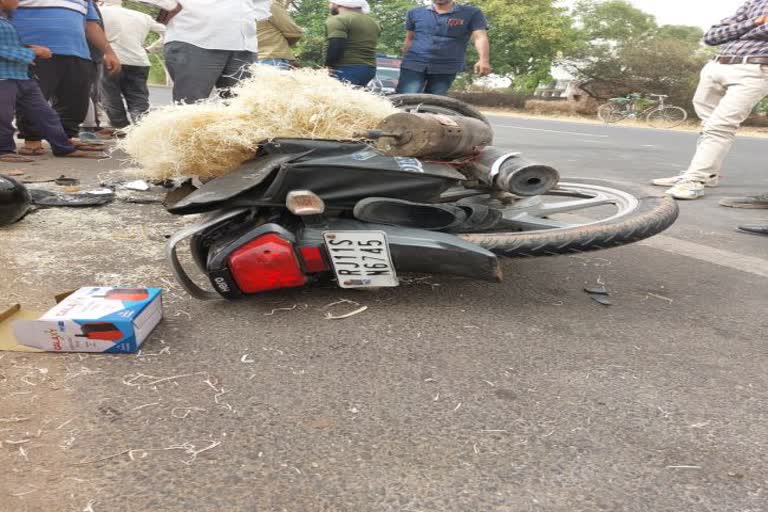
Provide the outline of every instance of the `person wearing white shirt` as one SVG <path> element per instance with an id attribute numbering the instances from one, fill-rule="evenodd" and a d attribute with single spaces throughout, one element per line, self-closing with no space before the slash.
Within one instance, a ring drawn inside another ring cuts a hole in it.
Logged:
<path id="1" fill-rule="evenodd" d="M 174 82 L 173 101 L 190 103 L 209 97 L 215 87 L 226 97 L 227 90 L 248 75 L 248 67 L 255 62 L 257 54 L 257 44 L 256 21 L 270 18 L 270 0 L 145 0 L 144 3 L 150 3 L 167 11 L 166 21 L 167 25 L 164 50 L 166 66 Z"/>
<path id="2" fill-rule="evenodd" d="M 147 83 L 151 63 L 144 46 L 149 33 L 153 32 L 162 35 L 167 28 L 148 15 L 122 6 L 122 0 L 102 0 L 101 12 L 107 38 L 118 57 L 123 64 L 121 72 L 116 74 L 102 73 L 100 80 L 100 87 L 103 106 L 112 127 L 117 129 L 121 129 L 138 120 L 150 107 Z"/>

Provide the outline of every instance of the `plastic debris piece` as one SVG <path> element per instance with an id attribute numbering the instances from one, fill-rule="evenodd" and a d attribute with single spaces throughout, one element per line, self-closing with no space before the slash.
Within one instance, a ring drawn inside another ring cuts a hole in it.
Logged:
<path id="1" fill-rule="evenodd" d="M 114 194 L 91 194 L 87 192 L 74 194 L 59 193 L 38 189 L 30 189 L 29 191 L 34 205 L 44 207 L 86 207 L 103 205 L 112 202 L 114 198 Z"/>
<path id="2" fill-rule="evenodd" d="M 590 294 L 590 297 L 596 302 L 600 304 L 605 306 L 609 306 L 613 305 L 613 301 L 606 295 L 596 294 Z"/>
<path id="3" fill-rule="evenodd" d="M 80 184 L 80 179 L 72 178 L 62 175 L 57 178 L 53 180 L 56 185 L 67 187 L 76 186 Z"/>
<path id="4" fill-rule="evenodd" d="M 142 180 L 134 180 L 136 181 L 127 182 L 122 184 L 122 187 L 129 190 L 142 191 L 147 191 L 150 189 L 150 185 L 146 181 Z"/>
<path id="5" fill-rule="evenodd" d="M 599 286 L 597 287 L 588 287 L 584 288 L 584 291 L 590 294 L 599 295 L 606 295 L 604 296 L 610 295 L 609 291 L 603 286 Z"/>

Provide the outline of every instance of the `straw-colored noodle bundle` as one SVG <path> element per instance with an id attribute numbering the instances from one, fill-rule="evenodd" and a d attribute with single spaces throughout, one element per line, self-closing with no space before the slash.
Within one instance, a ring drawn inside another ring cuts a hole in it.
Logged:
<path id="1" fill-rule="evenodd" d="M 234 89 L 235 97 L 227 100 L 213 99 L 191 105 L 175 105 L 154 109 L 130 130 L 120 146 L 142 170 L 146 178 L 159 179 L 182 176 L 214 177 L 228 173 L 253 156 L 260 142 L 278 137 L 353 139 L 360 132 L 374 128 L 383 118 L 396 111 L 388 100 L 341 83 L 320 70 L 283 71 L 272 66 L 253 66 L 253 76 Z"/>

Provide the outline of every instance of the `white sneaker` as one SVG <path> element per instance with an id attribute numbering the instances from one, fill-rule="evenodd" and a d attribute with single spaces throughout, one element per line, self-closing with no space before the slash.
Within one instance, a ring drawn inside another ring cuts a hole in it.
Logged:
<path id="1" fill-rule="evenodd" d="M 703 197 L 705 185 L 701 182 L 689 180 L 682 180 L 684 181 L 679 181 L 672 187 L 665 192 L 668 195 L 679 200 L 694 200 Z"/>
<path id="2" fill-rule="evenodd" d="M 651 183 L 656 186 L 672 187 L 678 183 L 686 178 L 684 174 L 676 176 L 667 178 L 661 178 L 652 180 Z M 714 174 L 713 174 L 703 180 L 704 186 L 712 188 L 719 186 L 719 176 Z"/>

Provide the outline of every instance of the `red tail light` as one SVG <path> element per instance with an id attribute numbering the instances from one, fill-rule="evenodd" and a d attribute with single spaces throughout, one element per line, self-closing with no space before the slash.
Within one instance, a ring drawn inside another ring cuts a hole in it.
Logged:
<path id="1" fill-rule="evenodd" d="M 242 292 L 248 294 L 277 289 L 303 286 L 307 282 L 307 278 L 302 271 L 291 242 L 285 240 L 276 234 L 271 233 L 262 236 L 235 250 L 229 257 L 229 267 L 233 277 Z"/>
<path id="2" fill-rule="evenodd" d="M 299 252 L 300 252 L 304 265 L 305 270 L 309 273 L 320 273 L 329 270 L 329 266 L 326 262 L 320 247 L 305 246 L 300 248 Z"/>

